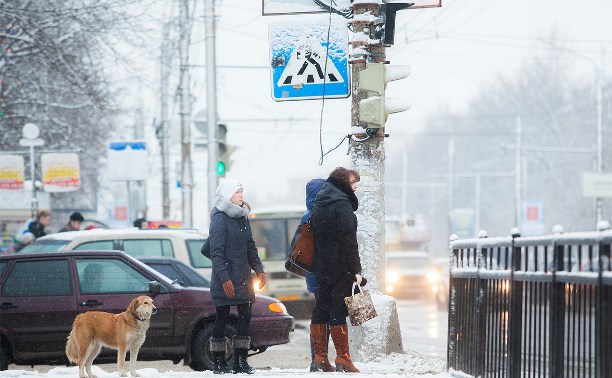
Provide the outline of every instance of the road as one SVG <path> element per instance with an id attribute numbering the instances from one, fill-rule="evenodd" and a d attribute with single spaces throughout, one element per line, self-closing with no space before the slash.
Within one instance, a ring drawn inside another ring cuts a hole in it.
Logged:
<path id="1" fill-rule="evenodd" d="M 401 329 L 404 350 L 412 351 L 446 358 L 447 318 L 446 310 L 440 311 L 434 302 L 425 300 L 398 300 L 396 305 Z M 269 369 L 273 368 L 288 369 L 305 368 L 309 366 L 310 360 L 309 331 L 309 319 L 298 319 L 296 323 L 296 329 L 291 335 L 291 343 L 272 347 L 264 353 L 250 357 L 248 362 L 253 366 L 260 369 Z M 137 363 L 138 368 L 149 367 L 154 368 L 161 372 L 173 371 L 178 372 L 192 372 L 190 368 L 181 364 L 175 365 L 169 361 L 159 361 L 149 362 L 142 361 Z M 37 365 L 33 367 L 27 366 L 10 365 L 9 370 L 35 370 L 41 373 L 45 373 L 55 366 Z M 108 372 L 116 371 L 116 363 L 96 365 Z M 332 344 L 330 342 L 330 361 L 335 357 Z"/>

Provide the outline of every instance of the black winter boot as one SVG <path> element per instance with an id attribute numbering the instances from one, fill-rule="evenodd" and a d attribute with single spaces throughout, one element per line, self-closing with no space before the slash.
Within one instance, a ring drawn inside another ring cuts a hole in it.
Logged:
<path id="1" fill-rule="evenodd" d="M 213 355 L 214 363 L 214 367 L 213 374 L 223 374 L 232 372 L 227 363 L 225 355 L 226 353 L 226 338 L 219 339 L 211 338 L 210 344 L 210 348 Z"/>
<path id="2" fill-rule="evenodd" d="M 234 359 L 233 364 L 233 373 L 235 374 L 239 373 L 254 374 L 256 370 L 250 366 L 247 361 L 247 357 L 248 351 L 250 347 L 250 342 L 251 338 L 248 336 L 242 336 L 234 335 L 233 340 Z"/>

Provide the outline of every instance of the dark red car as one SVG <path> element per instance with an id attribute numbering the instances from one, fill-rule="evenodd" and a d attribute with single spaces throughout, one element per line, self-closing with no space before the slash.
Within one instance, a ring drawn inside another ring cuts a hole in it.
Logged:
<path id="1" fill-rule="evenodd" d="M 6 370 L 11 362 L 20 365 L 49 364 L 69 364 L 65 355 L 65 343 L 75 317 L 82 312 L 94 310 L 118 313 L 124 311 L 134 297 L 140 295 L 149 295 L 154 299 L 157 309 L 138 357 L 139 360 L 171 360 L 178 364 L 181 360 L 195 370 L 212 369 L 213 363 L 209 345 L 215 314 L 215 310 L 209 290 L 204 288 L 184 287 L 123 252 L 117 251 L 73 251 L 0 256 L 0 370 Z M 261 352 L 272 346 L 289 342 L 289 334 L 294 329 L 295 319 L 287 313 L 283 304 L 279 301 L 270 297 L 258 296 L 253 308 L 251 327 L 251 350 Z M 105 350 L 96 361 L 113 361 L 116 357 L 116 351 Z M 235 331 L 234 325 L 230 323 L 226 329 L 226 335 L 231 337 Z M 88 282 L 89 277 L 100 276 L 101 271 L 103 276 L 102 281 Z M 228 344 L 228 358 L 233 350 Z"/>

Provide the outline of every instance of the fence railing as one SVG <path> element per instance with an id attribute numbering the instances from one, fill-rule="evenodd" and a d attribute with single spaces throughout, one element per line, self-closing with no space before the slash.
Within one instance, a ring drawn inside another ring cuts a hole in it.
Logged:
<path id="1" fill-rule="evenodd" d="M 517 234 L 510 237 L 455 240 L 450 243 L 451 260 L 450 267 L 448 338 L 448 369 L 479 377 L 612 377 L 612 277 L 611 260 L 612 230 L 593 232 L 560 234 L 541 237 L 521 237 Z"/>

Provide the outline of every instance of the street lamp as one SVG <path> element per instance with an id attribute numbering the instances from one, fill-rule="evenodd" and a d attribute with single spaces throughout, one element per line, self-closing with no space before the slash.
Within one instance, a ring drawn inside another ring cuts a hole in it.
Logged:
<path id="1" fill-rule="evenodd" d="M 35 157 L 34 146 L 41 146 L 45 143 L 42 139 L 38 138 L 40 133 L 38 126 L 32 123 L 28 123 L 23 126 L 22 131 L 23 138 L 18 142 L 22 146 L 30 147 L 30 177 L 32 185 L 32 189 L 31 208 L 32 218 L 35 218 L 38 208 L 38 202 L 36 192 L 35 165 Z"/>

